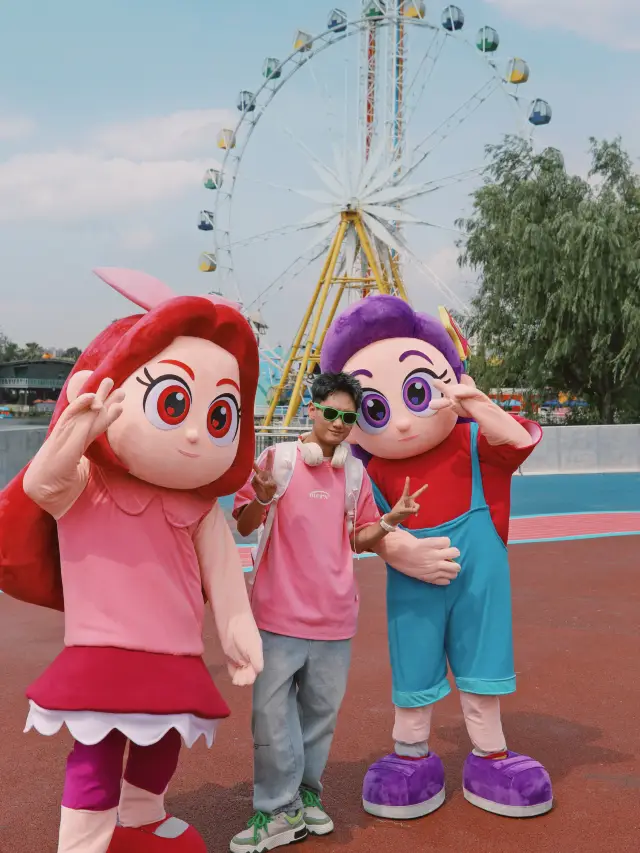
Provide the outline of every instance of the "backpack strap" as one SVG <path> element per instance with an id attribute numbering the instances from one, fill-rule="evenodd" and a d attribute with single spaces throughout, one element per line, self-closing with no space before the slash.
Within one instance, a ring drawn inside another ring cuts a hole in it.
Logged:
<path id="1" fill-rule="evenodd" d="M 350 534 L 355 528 L 357 509 L 362 486 L 364 471 L 364 467 L 361 461 L 360 461 L 349 451 L 345 464 L 345 513 Z"/>
<path id="2" fill-rule="evenodd" d="M 269 508 L 264 524 L 258 530 L 258 544 L 252 550 L 253 569 L 249 576 L 249 582 L 253 583 L 255 576 L 269 540 L 276 512 L 278 502 L 286 491 L 292 478 L 297 456 L 297 442 L 290 441 L 276 444 L 274 449 L 273 476 L 277 486 L 275 497 Z M 261 455 L 260 460 L 265 459 L 267 451 Z"/>

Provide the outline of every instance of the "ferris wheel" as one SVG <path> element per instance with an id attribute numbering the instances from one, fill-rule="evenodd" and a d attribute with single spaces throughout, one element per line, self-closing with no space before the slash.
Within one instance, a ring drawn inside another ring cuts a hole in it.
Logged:
<path id="1" fill-rule="evenodd" d="M 285 426 L 294 418 L 318 364 L 325 333 L 342 303 L 374 292 L 391 293 L 412 301 L 425 289 L 436 291 L 453 307 L 465 312 L 465 301 L 428 265 L 423 247 L 437 245 L 438 235 L 456 235 L 455 222 L 468 191 L 463 185 L 482 173 L 485 145 L 508 131 L 529 135 L 552 120 L 549 102 L 521 94 L 531 72 L 526 60 L 515 56 L 499 57 L 499 32 L 482 22 L 470 27 L 460 6 L 439 7 L 416 0 L 353 0 L 354 16 L 333 8 L 319 34 L 298 29 L 288 56 L 264 59 L 261 82 L 238 93 L 238 123 L 221 129 L 217 142 L 223 162 L 207 170 L 203 182 L 213 201 L 199 213 L 198 228 L 212 236 L 212 246 L 200 257 L 200 270 L 215 273 L 215 291 L 239 300 L 257 332 L 264 330 L 263 310 L 276 319 L 285 311 L 303 315 L 271 395 L 264 425 L 270 424 L 279 405 L 286 405 Z"/>

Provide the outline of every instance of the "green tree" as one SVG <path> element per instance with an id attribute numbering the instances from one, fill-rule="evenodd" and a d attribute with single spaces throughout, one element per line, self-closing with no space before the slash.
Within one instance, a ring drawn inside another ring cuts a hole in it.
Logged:
<path id="1" fill-rule="evenodd" d="M 43 348 L 36 342 L 27 342 L 24 347 L 20 352 L 20 358 L 31 361 L 41 359 L 44 352 Z"/>
<path id="2" fill-rule="evenodd" d="M 483 350 L 504 363 L 532 389 L 550 387 L 584 396 L 591 403 L 601 422 L 612 423 L 638 406 L 640 358 L 640 181 L 618 139 L 612 142 L 590 139 L 592 166 L 588 181 L 567 173 L 561 152 L 550 148 L 537 155 L 528 142 L 516 137 L 506 137 L 502 144 L 487 149 L 490 160 L 483 185 L 473 195 L 473 215 L 459 223 L 466 236 L 462 239 L 460 262 L 479 272 L 479 288 L 466 329 L 475 336 Z"/>
<path id="3" fill-rule="evenodd" d="M 80 349 L 76 347 L 71 347 L 63 352 L 62 357 L 66 359 L 71 359 L 69 360 L 77 361 L 82 353 Z"/>

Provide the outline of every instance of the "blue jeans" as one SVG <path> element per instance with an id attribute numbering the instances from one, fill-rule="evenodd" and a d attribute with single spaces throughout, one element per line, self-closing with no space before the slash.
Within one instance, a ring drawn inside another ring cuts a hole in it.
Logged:
<path id="1" fill-rule="evenodd" d="M 301 806 L 300 791 L 301 785 L 319 794 L 322 790 L 321 779 L 327 763 L 339 711 L 346 689 L 351 653 L 351 641 L 310 641 L 261 631 L 265 667 L 256 680 L 253 691 L 252 729 L 254 742 L 254 810 L 269 813 L 298 810 Z"/>

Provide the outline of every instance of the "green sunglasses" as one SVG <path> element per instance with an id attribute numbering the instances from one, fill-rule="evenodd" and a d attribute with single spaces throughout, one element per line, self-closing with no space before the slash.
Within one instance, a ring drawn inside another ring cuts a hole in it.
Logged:
<path id="1" fill-rule="evenodd" d="M 335 421 L 336 419 L 340 418 L 345 425 L 351 426 L 355 425 L 358 419 L 358 412 L 350 411 L 345 411 L 339 410 L 333 407 L 320 405 L 314 403 L 315 408 L 322 411 L 325 420 L 331 422 Z"/>

